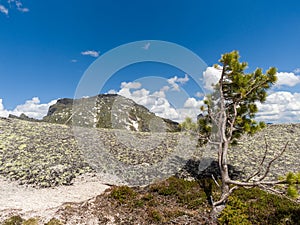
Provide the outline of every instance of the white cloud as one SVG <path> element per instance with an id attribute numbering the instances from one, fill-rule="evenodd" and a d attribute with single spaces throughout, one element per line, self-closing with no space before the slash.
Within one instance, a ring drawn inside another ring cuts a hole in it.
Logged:
<path id="1" fill-rule="evenodd" d="M 177 81 L 178 82 L 182 84 L 184 84 L 189 81 L 189 78 L 187 74 L 186 73 L 184 78 L 178 78 Z"/>
<path id="2" fill-rule="evenodd" d="M 27 8 L 18 8 L 19 11 L 24 12 L 29 12 L 29 9 Z"/>
<path id="3" fill-rule="evenodd" d="M 112 89 L 108 91 L 108 94 L 117 94 L 117 91 Z"/>
<path id="4" fill-rule="evenodd" d="M 269 95 L 267 98 L 266 102 L 263 104 L 258 104 L 259 111 L 257 114 L 257 119 L 260 120 L 267 122 L 271 122 L 292 123 L 299 123 L 300 121 L 300 93 L 295 93 L 293 94 L 289 92 L 279 91 L 281 92 L 276 92 Z"/>
<path id="5" fill-rule="evenodd" d="M 132 97 L 135 98 L 141 98 L 145 96 L 149 96 L 150 92 L 150 91 L 147 90 L 143 88 L 144 89 L 137 90 L 133 92 L 132 93 Z"/>
<path id="6" fill-rule="evenodd" d="M 296 76 L 295 74 L 290 72 L 291 73 L 287 72 L 278 72 L 277 75 L 278 79 L 275 85 L 276 86 L 280 86 L 278 87 L 285 85 L 285 86 L 289 86 L 291 87 L 296 85 L 300 83 L 300 76 Z"/>
<path id="7" fill-rule="evenodd" d="M 138 89 L 142 86 L 141 83 L 137 82 L 122 82 L 121 84 L 121 88 L 136 89 Z"/>
<path id="8" fill-rule="evenodd" d="M 180 108 L 176 110 L 178 114 L 179 115 L 177 120 L 174 121 L 180 122 L 184 121 L 187 117 L 191 118 L 195 123 L 197 119 L 197 117 L 200 113 L 200 109 L 198 108 Z"/>
<path id="9" fill-rule="evenodd" d="M 206 71 L 204 73 L 203 71 L 204 87 L 206 89 L 212 91 L 213 89 L 212 85 L 215 85 L 219 80 L 221 76 L 221 68 L 215 69 L 217 68 L 211 67 L 207 67 Z M 295 75 L 295 73 L 287 72 L 278 72 L 277 75 L 278 79 L 275 85 L 273 86 L 277 87 L 284 86 L 289 86 L 291 87 L 296 85 L 300 83 L 300 76 Z"/>
<path id="10" fill-rule="evenodd" d="M 24 8 L 22 3 L 20 2 L 22 1 L 18 1 L 16 0 L 15 3 L 18 10 L 22 12 L 29 12 L 29 9 L 28 8 Z"/>
<path id="11" fill-rule="evenodd" d="M 186 117 L 190 117 L 195 121 L 200 112 L 200 106 L 203 105 L 203 101 L 193 97 L 187 98 L 183 106 L 178 108 L 172 106 L 166 97 L 165 92 L 171 89 L 172 90 L 181 84 L 188 81 L 188 77 L 181 78 L 175 77 L 168 79 L 168 84 L 171 86 L 163 86 L 160 90 L 151 92 L 149 90 L 142 88 L 141 83 L 135 82 L 128 82 L 130 83 L 123 82 L 119 91 L 118 92 L 114 91 L 113 93 L 117 93 L 133 100 L 139 104 L 143 105 L 160 117 L 171 119 L 178 122 L 183 121 Z M 266 102 L 263 104 L 258 104 L 259 111 L 256 118 L 261 121 L 277 123 L 290 122 L 300 122 L 300 93 L 294 93 L 279 91 L 281 92 L 274 92 L 268 96 Z M 212 90 L 211 84 L 217 83 L 220 78 L 221 71 L 212 67 L 208 67 L 204 73 L 204 80 L 205 88 Z M 295 85 L 299 78 L 293 74 L 289 73 L 279 73 L 279 79 L 280 85 Z M 200 98 L 203 97 L 203 93 L 197 92 L 196 96 Z M 285 81 L 281 80 L 284 75 Z"/>
<path id="12" fill-rule="evenodd" d="M 161 117 L 170 119 L 179 122 L 183 121 L 187 116 L 192 117 L 194 120 L 200 112 L 200 106 L 203 101 L 197 101 L 196 99 L 192 98 L 187 99 L 187 100 L 182 108 L 177 108 L 173 107 L 167 99 L 165 93 L 171 88 L 168 86 L 164 86 L 158 91 L 151 92 L 148 90 L 142 87 L 141 83 L 137 82 L 122 82 L 119 91 L 111 90 L 107 93 L 116 93 L 123 96 L 131 99 L 137 103 L 146 107 L 152 112 Z M 179 80 L 179 82 L 177 77 L 176 80 L 177 82 L 182 83 L 186 82 L 187 78 L 181 78 L 185 80 Z"/>
<path id="13" fill-rule="evenodd" d="M 16 106 L 17 107 L 13 110 L 6 110 L 4 107 L 2 99 L 0 99 L 0 116 L 4 117 L 8 117 L 9 114 L 13 114 L 14 115 L 19 116 L 23 113 L 30 117 L 38 119 L 42 119 L 47 113 L 50 106 L 56 103 L 57 100 L 53 100 L 48 103 L 41 104 L 39 98 L 37 97 L 35 97 L 30 100 L 28 100 L 23 104 Z"/>
<path id="14" fill-rule="evenodd" d="M 201 98 L 205 96 L 205 94 L 201 92 L 197 92 L 195 95 L 196 97 Z"/>
<path id="15" fill-rule="evenodd" d="M 188 98 L 184 104 L 184 108 L 200 108 L 201 105 L 203 105 L 203 101 L 199 100 L 197 100 L 194 98 Z"/>
<path id="16" fill-rule="evenodd" d="M 203 72 L 204 86 L 205 89 L 212 91 L 213 89 L 213 85 L 214 85 L 218 82 L 221 77 L 221 70 L 213 67 L 207 67 L 206 71 Z"/>
<path id="17" fill-rule="evenodd" d="M 296 74 L 299 74 L 300 72 L 300 68 L 296 68 L 293 72 Z"/>
<path id="18" fill-rule="evenodd" d="M 180 91 L 179 84 L 177 83 L 184 84 L 189 81 L 189 78 L 187 74 L 186 73 L 184 78 L 179 78 L 176 76 L 173 77 L 168 79 L 167 82 L 171 85 L 172 89 L 172 90 L 176 91 Z"/>
<path id="19" fill-rule="evenodd" d="M 5 6 L 1 5 L 0 6 L 0 12 L 6 15 L 8 15 L 8 11 L 9 12 L 7 8 Z"/>
<path id="20" fill-rule="evenodd" d="M 78 60 L 74 59 L 72 59 L 71 62 L 74 63 L 78 62 Z"/>
<path id="21" fill-rule="evenodd" d="M 169 90 L 171 88 L 168 86 L 164 86 L 158 91 L 156 91 L 152 94 L 157 97 L 166 98 L 166 96 L 165 92 Z"/>
<path id="22" fill-rule="evenodd" d="M 0 99 L 0 117 L 8 117 L 9 113 L 9 111 L 5 110 L 3 103 L 3 99 Z"/>
<path id="23" fill-rule="evenodd" d="M 16 7 L 17 10 L 21 12 L 29 12 L 29 9 L 25 7 L 23 7 L 23 3 L 19 0 L 7 0 L 7 4 L 8 4 L 10 8 Z M 8 11 L 6 7 L 2 5 L 0 5 L 0 12 L 4 13 L 4 14 L 8 15 Z"/>
<path id="24" fill-rule="evenodd" d="M 147 43 L 142 47 L 144 50 L 148 50 L 150 47 L 151 43 L 147 42 L 149 43 Z"/>
<path id="25" fill-rule="evenodd" d="M 99 58 L 100 52 L 93 50 L 89 50 L 81 52 L 81 54 L 87 56 L 85 55 L 90 56 L 97 58 L 98 56 Z"/>
<path id="26" fill-rule="evenodd" d="M 108 91 L 111 93 L 116 93 L 123 96 L 133 100 L 134 101 L 138 104 L 142 105 L 146 107 L 152 112 L 161 117 L 177 120 L 179 116 L 177 112 L 170 104 L 166 98 L 164 92 L 170 89 L 168 88 L 170 87 L 166 86 L 162 87 L 160 90 L 152 93 L 148 90 L 142 87 L 141 83 L 137 82 L 122 82 L 120 88 L 121 89 L 117 92 L 113 91 L 115 90 Z"/>
<path id="27" fill-rule="evenodd" d="M 135 99 L 133 95 L 132 97 L 131 89 L 137 89 L 141 88 L 141 83 L 137 82 L 123 82 L 122 81 L 120 89 L 121 88 L 117 93 L 122 96 L 133 99 L 135 102 Z"/>
<path id="28" fill-rule="evenodd" d="M 189 98 L 185 101 L 184 106 L 185 107 L 181 108 L 177 109 L 177 110 L 179 117 L 178 121 L 180 122 L 184 120 L 187 116 L 188 117 L 192 118 L 192 120 L 196 121 L 197 117 L 200 113 L 200 106 L 202 106 L 204 104 L 202 100 L 197 100 L 194 98 Z"/>

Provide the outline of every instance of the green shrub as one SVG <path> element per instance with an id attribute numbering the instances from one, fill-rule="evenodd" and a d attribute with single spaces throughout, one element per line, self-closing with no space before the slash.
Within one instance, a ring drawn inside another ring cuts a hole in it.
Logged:
<path id="1" fill-rule="evenodd" d="M 247 205 L 244 203 L 238 198 L 234 196 L 230 196 L 228 200 L 229 200 L 230 204 L 228 204 L 222 212 L 221 216 L 219 217 L 218 222 L 222 224 L 235 225 L 237 224 L 242 225 L 249 225 L 253 224 L 249 221 L 249 218 L 247 210 Z"/>
<path id="2" fill-rule="evenodd" d="M 120 186 L 118 187 L 114 187 L 111 192 L 110 195 L 110 197 L 114 198 L 116 200 L 120 203 L 123 204 L 133 200 L 137 194 L 133 189 L 127 186 Z"/>
<path id="3" fill-rule="evenodd" d="M 31 218 L 27 220 L 22 223 L 22 225 L 39 225 L 39 222 L 37 218 Z"/>
<path id="4" fill-rule="evenodd" d="M 162 214 L 158 211 L 154 209 L 149 209 L 148 214 L 149 218 L 156 222 L 162 222 L 163 218 Z"/>
<path id="5" fill-rule="evenodd" d="M 288 184 L 287 191 L 287 196 L 288 196 L 292 198 L 297 198 L 299 196 L 298 191 L 300 184 L 300 172 L 296 173 L 289 172 L 286 176 L 286 180 Z"/>
<path id="6" fill-rule="evenodd" d="M 287 195 L 292 198 L 297 198 L 298 196 L 298 188 L 297 190 L 296 185 L 292 184 L 294 185 L 289 185 L 289 187 L 287 189 Z"/>
<path id="7" fill-rule="evenodd" d="M 179 179 L 174 177 L 170 177 L 170 178 L 163 182 L 156 184 L 155 184 L 150 187 L 150 191 L 155 192 L 156 192 L 160 195 L 164 196 L 168 196 L 176 199 L 177 203 L 179 203 L 182 207 L 183 205 L 190 209 L 195 209 L 202 205 L 206 200 L 206 196 L 205 194 L 201 189 L 199 183 L 195 181 L 188 181 L 183 179 Z"/>
<path id="8" fill-rule="evenodd" d="M 17 216 L 13 216 L 5 220 L 2 225 L 22 225 L 23 220 L 24 221 L 18 214 Z"/>
<path id="9" fill-rule="evenodd" d="M 300 205 L 286 198 L 272 194 L 266 192 L 258 188 L 254 188 L 248 189 L 240 188 L 235 191 L 230 198 L 224 211 L 221 215 L 219 219 L 221 224 L 226 224 L 227 218 L 240 216 L 245 219 L 247 218 L 250 223 L 264 225 L 275 224 L 299 224 L 300 218 Z M 242 201 L 242 204 L 238 203 Z"/>
<path id="10" fill-rule="evenodd" d="M 46 225 L 63 225 L 63 223 L 59 220 L 55 218 L 52 218 L 50 221 L 45 224 Z"/>

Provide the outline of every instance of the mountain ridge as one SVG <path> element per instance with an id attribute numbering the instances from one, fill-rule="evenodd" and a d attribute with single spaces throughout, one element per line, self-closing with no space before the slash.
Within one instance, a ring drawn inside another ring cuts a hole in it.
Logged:
<path id="1" fill-rule="evenodd" d="M 132 131 L 153 132 L 165 131 L 172 132 L 180 131 L 179 123 L 173 121 L 168 119 L 156 116 L 155 114 L 151 112 L 145 107 L 136 103 L 132 100 L 116 94 L 100 94 L 96 96 L 78 99 L 63 98 L 58 100 L 56 104 L 50 106 L 47 114 L 41 121 L 46 122 L 71 125 L 100 128 L 109 128 L 124 129 Z"/>

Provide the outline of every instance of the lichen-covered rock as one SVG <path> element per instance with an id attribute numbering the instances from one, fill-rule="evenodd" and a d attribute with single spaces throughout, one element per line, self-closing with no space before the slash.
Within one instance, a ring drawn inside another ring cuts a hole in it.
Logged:
<path id="1" fill-rule="evenodd" d="M 267 155 L 263 167 L 265 168 L 272 158 L 278 155 L 287 143 L 287 147 L 285 153 L 273 163 L 270 169 L 270 179 L 276 179 L 280 176 L 284 175 L 289 171 L 295 172 L 300 171 L 300 124 L 272 124 L 274 125 L 269 125 L 264 129 L 252 136 L 246 135 L 241 138 L 236 146 L 233 146 L 229 154 L 229 162 L 244 172 L 246 177 L 247 176 L 257 169 L 262 159 L 267 147 Z M 260 173 L 263 174 L 264 170 Z"/>
<path id="2" fill-rule="evenodd" d="M 118 168 L 119 165 L 127 165 L 140 166 L 141 169 L 137 172 L 140 179 L 134 178 L 136 183 L 140 184 L 143 181 L 154 179 L 156 175 L 152 173 L 149 177 L 145 176 L 143 169 L 147 170 L 152 169 L 152 165 L 156 164 L 165 159 L 171 154 L 179 150 L 186 159 L 188 158 L 188 149 L 181 150 L 175 148 L 183 135 L 179 132 L 167 132 L 161 133 L 153 132 L 138 132 L 125 130 L 107 129 L 76 127 L 77 131 L 71 126 L 41 122 L 30 122 L 9 118 L 11 119 L 0 118 L 0 175 L 19 182 L 21 184 L 27 184 L 39 187 L 50 187 L 60 185 L 70 185 L 75 177 L 81 174 L 93 172 L 113 173 L 118 176 L 124 174 L 124 170 Z M 163 172 L 170 173 L 169 168 L 177 163 L 183 164 L 185 162 L 174 162 L 159 168 Z M 192 146 L 190 141 L 186 144 L 191 146 L 191 151 L 195 149 L 196 145 Z M 174 165 L 172 169 L 177 169 Z M 143 165 L 149 165 L 145 168 Z"/>
<path id="3" fill-rule="evenodd" d="M 108 174 L 113 170 L 116 176 L 124 174 L 123 167 L 115 168 L 119 161 L 127 169 L 129 164 L 141 169 L 135 174 L 133 182 L 129 176 L 129 181 L 136 184 L 154 180 L 158 173 L 168 174 L 173 171 L 178 171 L 178 165 L 188 164 L 182 172 L 186 176 L 199 174 L 197 170 L 199 162 L 210 157 L 216 159 L 216 152 L 202 154 L 202 149 L 196 148 L 192 141 L 197 137 L 184 136 L 184 132 L 163 133 L 137 132 L 123 130 L 76 127 L 81 131 L 77 134 L 73 127 L 65 125 L 40 122 L 31 122 L 14 119 L 0 118 L 0 175 L 12 180 L 16 180 L 21 184 L 31 185 L 39 187 L 47 187 L 72 184 L 73 178 L 81 174 L 93 172 L 98 172 L 97 167 L 102 166 L 101 171 L 107 170 Z M 239 175 L 246 176 L 256 170 L 265 152 L 265 136 L 268 144 L 268 155 L 265 161 L 264 166 L 276 155 L 277 155 L 288 141 L 288 145 L 285 154 L 277 160 L 271 168 L 269 179 L 273 179 L 285 174 L 289 171 L 296 172 L 300 170 L 300 124 L 285 124 L 283 125 L 269 125 L 264 129 L 253 136 L 243 136 L 239 141 L 238 145 L 231 148 L 228 154 L 231 174 L 234 178 L 239 179 Z M 203 172 L 206 174 L 215 173 L 217 169 L 217 163 Z M 166 164 L 160 163 L 170 157 Z M 154 165 L 162 165 L 153 169 Z"/>
<path id="4" fill-rule="evenodd" d="M 60 125 L 56 125 L 45 123 L 30 122 L 14 119 L 8 119 L 0 118 L 0 175 L 4 176 L 12 180 L 16 180 L 21 184 L 30 184 L 34 186 L 43 187 L 57 186 L 62 184 L 67 185 L 71 184 L 73 178 L 81 173 L 93 171 L 84 160 L 81 153 L 78 149 L 75 140 L 69 127 Z"/>

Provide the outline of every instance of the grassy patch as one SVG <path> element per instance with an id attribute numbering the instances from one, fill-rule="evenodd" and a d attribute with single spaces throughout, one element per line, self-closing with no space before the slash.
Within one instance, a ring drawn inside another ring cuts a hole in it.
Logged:
<path id="1" fill-rule="evenodd" d="M 257 188 L 249 189 L 245 189 L 241 188 L 241 189 L 236 190 L 230 198 L 228 203 L 220 218 L 220 224 L 234 224 L 228 221 L 235 221 L 239 220 L 239 224 L 259 224 L 263 225 L 272 224 L 299 224 L 300 218 L 300 205 L 285 198 L 276 195 L 270 194 Z"/>
<path id="2" fill-rule="evenodd" d="M 135 191 L 131 188 L 126 186 L 119 186 L 121 187 L 117 187 L 113 188 L 109 196 L 113 198 L 122 204 L 130 203 L 134 200 L 136 195 Z"/>

